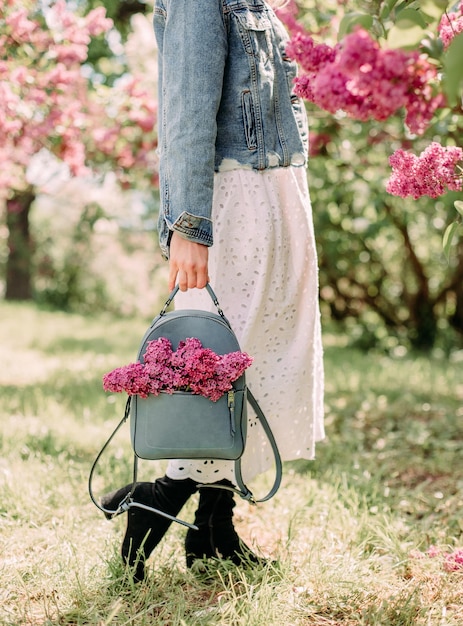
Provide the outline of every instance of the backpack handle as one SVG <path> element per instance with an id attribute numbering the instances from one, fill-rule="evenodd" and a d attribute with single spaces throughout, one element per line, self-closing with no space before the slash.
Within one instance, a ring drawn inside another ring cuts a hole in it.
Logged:
<path id="1" fill-rule="evenodd" d="M 230 327 L 230 325 L 224 314 L 224 313 L 220 306 L 218 299 L 209 282 L 207 282 L 205 287 L 213 303 L 216 307 L 219 314 L 226 322 Z M 166 313 L 168 308 L 179 290 L 179 285 L 177 284 L 172 291 L 169 296 L 159 314 L 159 316 L 164 316 Z"/>

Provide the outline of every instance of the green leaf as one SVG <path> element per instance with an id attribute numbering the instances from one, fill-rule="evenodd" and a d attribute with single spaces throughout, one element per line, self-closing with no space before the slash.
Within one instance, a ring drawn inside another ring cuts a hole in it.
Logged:
<path id="1" fill-rule="evenodd" d="M 463 65 L 462 61 L 463 55 L 463 32 L 454 37 L 444 56 L 443 63 L 444 74 L 443 83 L 443 90 L 448 99 L 450 106 L 454 107 L 462 96 L 463 70 Z"/>
<path id="2" fill-rule="evenodd" d="M 389 31 L 387 41 L 390 48 L 411 48 L 419 44 L 426 34 L 427 24 L 422 15 L 415 9 L 408 8 L 401 10 L 396 21 Z"/>
<path id="3" fill-rule="evenodd" d="M 436 37 L 432 37 L 426 36 L 421 42 L 421 49 L 429 56 L 434 59 L 440 60 L 442 56 L 443 50 L 443 45 L 441 39 Z"/>
<path id="4" fill-rule="evenodd" d="M 345 14 L 341 21 L 339 28 L 338 35 L 338 40 L 340 40 L 352 31 L 354 27 L 358 25 L 363 26 L 366 30 L 370 29 L 373 24 L 373 16 L 359 12 L 351 12 L 346 14 Z"/>
<path id="5" fill-rule="evenodd" d="M 399 0 L 386 0 L 388 1 L 384 2 L 382 7 L 380 16 L 382 20 L 383 20 L 387 19 L 392 11 L 395 7 Z"/>
<path id="6" fill-rule="evenodd" d="M 427 27 L 427 22 L 424 18 L 420 10 L 413 8 L 403 8 L 397 15 L 397 22 L 399 23 L 403 21 L 411 22 L 423 28 L 423 29 Z"/>
<path id="7" fill-rule="evenodd" d="M 422 13 L 430 18 L 434 22 L 438 22 L 449 4 L 447 0 L 421 0 L 420 5 L 420 9 Z"/>
<path id="8" fill-rule="evenodd" d="M 454 206 L 458 213 L 463 216 L 463 201 L 455 201 L 454 204 Z"/>
<path id="9" fill-rule="evenodd" d="M 450 252 L 451 247 L 454 236 L 456 232 L 459 227 L 459 223 L 455 221 L 448 226 L 445 231 L 443 239 L 443 250 L 447 260 L 449 260 Z"/>

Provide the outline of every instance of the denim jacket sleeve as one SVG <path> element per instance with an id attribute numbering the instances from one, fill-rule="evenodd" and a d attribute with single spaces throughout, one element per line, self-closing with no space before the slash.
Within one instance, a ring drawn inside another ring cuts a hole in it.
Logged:
<path id="1" fill-rule="evenodd" d="M 215 146 L 217 131 L 216 118 L 221 99 L 225 62 L 227 54 L 227 39 L 221 0 L 157 0 L 155 10 L 154 24 L 159 51 L 159 105 L 160 187 L 161 199 L 160 230 L 177 231 L 187 239 L 210 246 L 214 242 L 211 216 L 213 191 Z M 164 252 L 167 257 L 167 242 Z"/>

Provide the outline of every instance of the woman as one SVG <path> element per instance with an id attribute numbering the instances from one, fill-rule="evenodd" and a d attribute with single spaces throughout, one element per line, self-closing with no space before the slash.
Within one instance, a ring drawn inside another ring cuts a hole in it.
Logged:
<path id="1" fill-rule="evenodd" d="M 212 308 L 204 287 L 209 279 L 244 351 L 254 356 L 254 364 L 247 374 L 247 382 L 263 408 L 277 440 L 283 460 L 314 458 L 315 443 L 323 438 L 323 366 L 318 302 L 317 263 L 310 203 L 306 180 L 307 130 L 304 106 L 291 92 L 296 66 L 285 54 L 287 34 L 270 6 L 261 0 L 155 0 L 154 25 L 159 52 L 160 242 L 163 255 L 169 260 L 169 289 L 178 283 L 181 291 L 176 298 L 176 308 Z M 233 492 L 207 487 L 201 489 L 195 519 L 198 531 L 189 530 L 186 539 L 187 566 L 191 566 L 195 559 L 207 557 L 231 558 L 237 564 L 260 561 L 239 538 L 233 526 Z M 234 484 L 234 462 L 170 460 L 165 476 L 152 483 L 138 484 L 133 499 L 176 515 L 199 484 Z M 122 548 L 123 559 L 134 568 L 137 581 L 144 577 L 144 562 L 170 526 L 170 521 L 137 507 L 128 511 L 128 525 Z M 248 417 L 248 440 L 242 464 L 246 481 L 271 467 L 271 452 L 254 414 Z M 103 498 L 104 507 L 114 510 L 129 490 L 130 485 Z"/>

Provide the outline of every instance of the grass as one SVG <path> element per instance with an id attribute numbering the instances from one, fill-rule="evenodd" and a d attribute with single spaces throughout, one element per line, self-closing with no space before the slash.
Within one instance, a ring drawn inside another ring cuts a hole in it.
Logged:
<path id="1" fill-rule="evenodd" d="M 394 359 L 378 353 L 365 354 L 346 347 L 345 338 L 326 332 L 326 441 L 318 447 L 317 461 L 286 464 L 283 486 L 273 501 L 255 507 L 239 501 L 235 521 L 243 540 L 278 562 L 267 567 L 243 572 L 226 564 L 199 574 L 185 569 L 182 541 L 185 530 L 175 524 L 149 561 L 150 567 L 146 583 L 134 587 L 120 563 L 118 552 L 124 528 L 124 515 L 108 523 L 90 501 L 87 492 L 88 472 L 97 452 L 122 415 L 124 399 L 105 396 L 100 385 L 102 373 L 133 359 L 147 320 L 123 320 L 105 316 L 87 317 L 42 311 L 28 305 L 0 303 L 0 349 L 1 365 L 0 442 L 0 625 L 92 625 L 247 626 L 278 625 L 349 626 L 455 626 L 463 624 L 463 570 L 447 572 L 444 557 L 463 546 L 463 466 L 461 462 L 463 431 L 463 385 L 461 352 L 450 358 L 409 355 Z M 95 481 L 97 494 L 131 480 L 131 453 L 127 429 L 116 437 Z M 163 463 L 143 463 L 139 473 L 147 481 L 163 471 Z M 258 478 L 254 490 L 263 492 L 272 475 Z M 192 500 L 181 514 L 191 519 L 196 499 Z"/>

